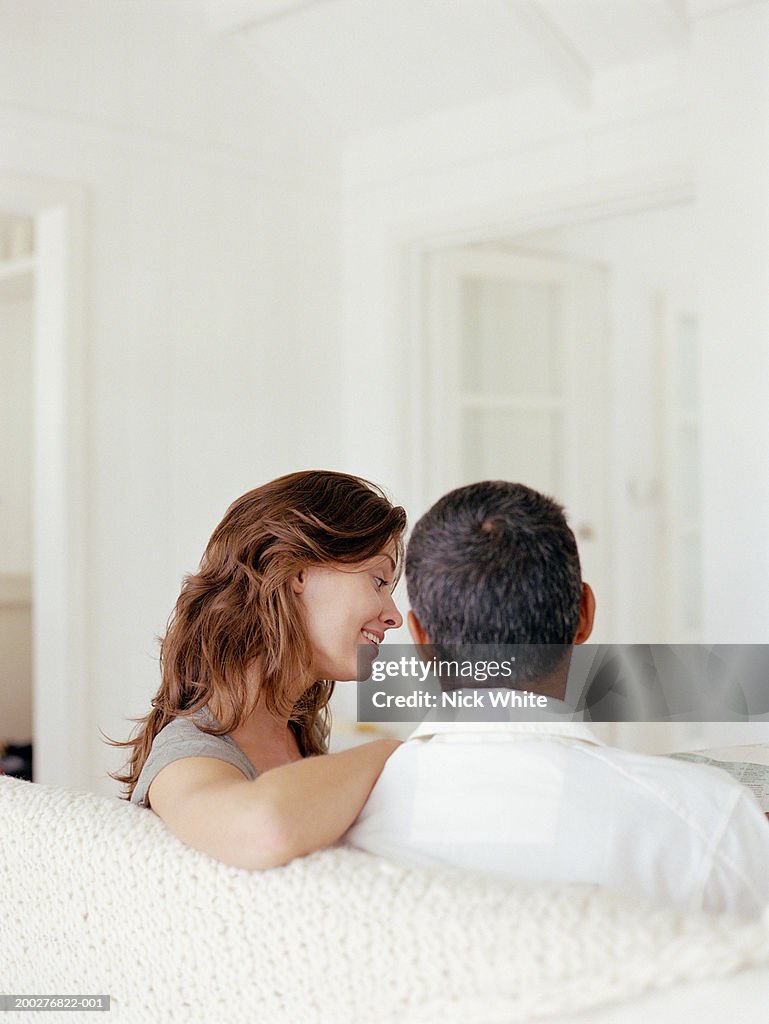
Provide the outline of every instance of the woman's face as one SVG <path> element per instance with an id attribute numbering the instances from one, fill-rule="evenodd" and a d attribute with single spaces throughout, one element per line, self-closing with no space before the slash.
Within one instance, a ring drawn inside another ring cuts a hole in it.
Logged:
<path id="1" fill-rule="evenodd" d="M 391 545 L 380 554 L 357 565 L 336 567 L 310 566 L 301 571 L 291 582 L 303 611 L 313 655 L 313 679 L 352 680 L 358 677 L 358 649 L 360 645 L 370 645 L 372 662 L 387 630 L 399 627 L 403 620 L 392 598 L 396 550 Z"/>

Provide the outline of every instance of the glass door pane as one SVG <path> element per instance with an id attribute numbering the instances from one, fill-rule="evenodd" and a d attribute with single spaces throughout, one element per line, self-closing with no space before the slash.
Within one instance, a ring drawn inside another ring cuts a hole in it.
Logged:
<path id="1" fill-rule="evenodd" d="M 562 415 L 559 411 L 524 409 L 464 409 L 462 419 L 462 474 L 467 481 L 486 479 L 504 479 L 521 482 L 549 494 L 560 495 L 563 489 L 563 458 Z"/>
<path id="2" fill-rule="evenodd" d="M 461 302 L 462 314 L 462 335 L 461 356 L 463 391 L 471 394 L 521 396 L 555 396 L 560 394 L 561 339 L 559 286 L 551 282 L 471 277 L 462 280 Z"/>

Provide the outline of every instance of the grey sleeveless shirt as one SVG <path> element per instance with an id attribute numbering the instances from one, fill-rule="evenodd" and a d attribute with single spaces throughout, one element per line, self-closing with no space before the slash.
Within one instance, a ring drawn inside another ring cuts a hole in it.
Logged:
<path id="1" fill-rule="evenodd" d="M 150 752 L 142 769 L 131 797 L 131 802 L 148 808 L 148 788 L 162 768 L 176 760 L 191 757 L 208 757 L 224 761 L 237 767 L 247 779 L 254 779 L 260 774 L 247 757 L 229 736 L 213 736 L 201 730 L 197 724 L 218 726 L 217 721 L 206 706 L 191 716 L 176 718 L 161 730 L 154 739 Z"/>

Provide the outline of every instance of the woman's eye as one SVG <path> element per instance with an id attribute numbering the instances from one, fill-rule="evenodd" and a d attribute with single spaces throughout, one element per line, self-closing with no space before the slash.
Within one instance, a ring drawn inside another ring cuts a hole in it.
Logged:
<path id="1" fill-rule="evenodd" d="M 389 583 L 384 579 L 380 577 L 376 577 L 374 578 L 377 588 L 380 589 L 383 587 L 389 586 Z"/>

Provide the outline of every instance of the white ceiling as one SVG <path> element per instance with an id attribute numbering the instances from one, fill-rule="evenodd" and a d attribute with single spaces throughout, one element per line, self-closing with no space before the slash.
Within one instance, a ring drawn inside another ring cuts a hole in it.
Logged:
<path id="1" fill-rule="evenodd" d="M 449 107 L 471 103 L 555 81 L 575 103 L 589 103 L 592 75 L 613 66 L 688 47 L 689 30 L 682 0 L 207 0 L 201 1 L 212 30 L 233 36 L 264 74 L 335 122 L 345 134 L 359 133 L 432 114 Z"/>

